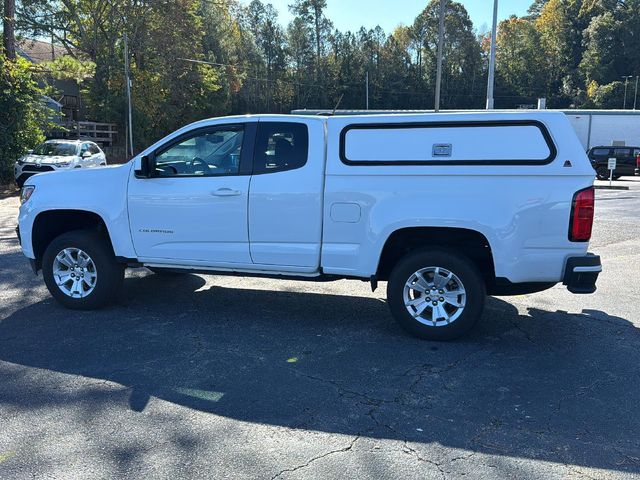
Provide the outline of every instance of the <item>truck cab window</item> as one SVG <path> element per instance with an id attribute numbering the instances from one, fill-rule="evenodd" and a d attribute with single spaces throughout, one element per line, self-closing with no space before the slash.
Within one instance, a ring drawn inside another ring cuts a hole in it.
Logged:
<path id="1" fill-rule="evenodd" d="M 157 175 L 161 177 L 186 176 L 208 176 L 237 175 L 239 171 L 240 157 L 243 142 L 244 130 L 242 126 L 231 126 L 223 128 L 208 129 L 180 139 L 167 147 L 159 150 L 155 157 Z"/>
<path id="2" fill-rule="evenodd" d="M 265 174 L 297 169 L 302 167 L 307 163 L 308 149 L 308 130 L 306 125 L 301 123 L 281 122 L 261 122 L 258 128 L 254 161 L 254 174 Z"/>

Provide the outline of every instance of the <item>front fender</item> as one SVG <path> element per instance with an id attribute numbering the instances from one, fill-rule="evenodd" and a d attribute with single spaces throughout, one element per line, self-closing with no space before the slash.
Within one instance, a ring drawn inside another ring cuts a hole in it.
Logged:
<path id="1" fill-rule="evenodd" d="M 39 174 L 29 179 L 28 184 L 35 186 L 34 192 L 29 200 L 20 207 L 18 222 L 21 234 L 21 246 L 24 254 L 29 258 L 35 258 L 32 241 L 33 226 L 36 219 L 41 213 L 56 210 L 75 210 L 93 213 L 102 218 L 109 234 L 115 255 L 135 259 L 135 253 L 130 235 L 127 202 L 128 181 L 132 165 L 129 163 L 124 165 L 97 169 L 80 169 Z"/>

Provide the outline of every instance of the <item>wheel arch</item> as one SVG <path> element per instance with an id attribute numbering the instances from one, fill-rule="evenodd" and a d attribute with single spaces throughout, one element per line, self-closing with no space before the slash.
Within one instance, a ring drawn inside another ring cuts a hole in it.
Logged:
<path id="1" fill-rule="evenodd" d="M 482 274 L 488 288 L 496 282 L 494 257 L 490 243 L 486 236 L 477 230 L 459 227 L 404 227 L 393 231 L 386 240 L 380 254 L 376 274 L 376 278 L 380 280 L 388 280 L 393 268 L 402 257 L 415 250 L 431 247 L 445 248 L 458 251 L 471 259 L 476 265 Z"/>
<path id="2" fill-rule="evenodd" d="M 44 252 L 49 244 L 56 238 L 62 234 L 70 231 L 79 230 L 93 230 L 98 232 L 106 240 L 113 251 L 113 245 L 107 224 L 102 216 L 95 212 L 87 210 L 65 209 L 44 210 L 35 217 L 31 232 L 31 239 L 33 251 L 35 258 L 36 271 L 42 268 L 42 260 Z"/>

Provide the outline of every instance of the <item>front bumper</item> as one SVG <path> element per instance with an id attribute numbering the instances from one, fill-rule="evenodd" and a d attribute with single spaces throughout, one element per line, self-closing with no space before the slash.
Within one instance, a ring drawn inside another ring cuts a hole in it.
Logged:
<path id="1" fill-rule="evenodd" d="M 571 293 L 578 294 L 590 294 L 595 292 L 597 288 L 596 285 L 597 279 L 602 269 L 601 261 L 599 256 L 589 253 L 583 256 L 571 257 L 567 259 L 563 280 L 563 283 Z"/>
<path id="2" fill-rule="evenodd" d="M 43 165 L 39 164 L 25 163 L 21 165 L 16 163 L 14 167 L 14 175 L 16 183 L 21 187 L 29 178 L 36 174 L 49 172 L 58 170 L 59 168 L 54 165 L 47 164 Z"/>
<path id="3" fill-rule="evenodd" d="M 33 272 L 37 275 L 39 269 L 38 268 L 37 262 L 35 259 L 29 258 L 28 259 L 30 263 L 30 266 Z M 19 241 L 20 245 L 22 245 L 22 242 L 19 225 L 15 229 L 17 237 Z"/>

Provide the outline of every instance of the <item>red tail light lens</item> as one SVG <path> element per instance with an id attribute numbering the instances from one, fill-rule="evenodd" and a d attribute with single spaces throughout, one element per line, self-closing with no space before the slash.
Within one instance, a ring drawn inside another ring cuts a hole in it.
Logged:
<path id="1" fill-rule="evenodd" d="M 637 168 L 639 168 L 640 170 L 640 154 L 638 154 L 636 158 L 636 162 Z"/>
<path id="2" fill-rule="evenodd" d="M 572 205 L 569 234 L 569 240 L 575 242 L 585 242 L 590 240 L 592 232 L 592 228 L 594 216 L 594 205 L 595 201 L 594 188 L 590 187 L 579 191 L 574 195 Z"/>

